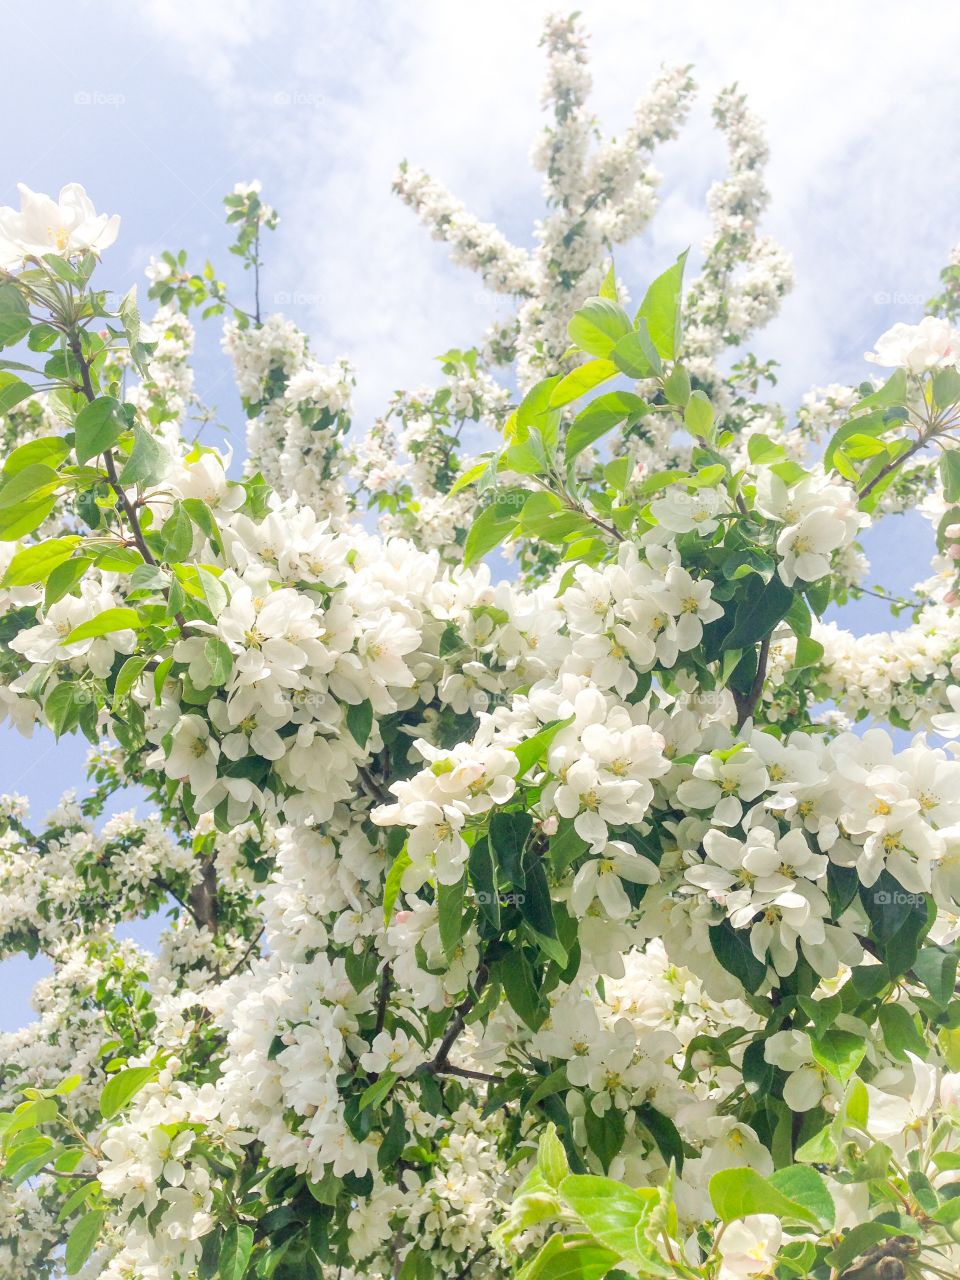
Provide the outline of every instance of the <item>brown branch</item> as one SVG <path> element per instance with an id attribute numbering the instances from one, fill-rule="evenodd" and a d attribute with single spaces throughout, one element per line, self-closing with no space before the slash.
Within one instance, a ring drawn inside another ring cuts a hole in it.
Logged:
<path id="1" fill-rule="evenodd" d="M 489 978 L 489 971 L 486 964 L 481 964 L 477 972 L 473 991 L 455 1009 L 453 1017 L 442 1039 L 437 1053 L 431 1062 L 426 1065 L 426 1070 L 431 1074 L 440 1074 L 448 1071 L 448 1059 L 451 1048 L 465 1028 L 466 1018 L 474 1007 Z"/>
<path id="2" fill-rule="evenodd" d="M 389 998 L 391 978 L 391 964 L 386 963 L 382 971 L 379 985 L 375 1027 L 374 1035 L 379 1034 L 384 1027 Z"/>
<path id="3" fill-rule="evenodd" d="M 745 723 L 753 714 L 761 698 L 765 679 L 771 641 L 771 636 L 767 635 L 762 640 L 758 654 L 757 665 L 757 671 L 748 694 L 744 695 L 734 692 L 734 698 L 738 713 L 736 727 L 738 733 Z"/>

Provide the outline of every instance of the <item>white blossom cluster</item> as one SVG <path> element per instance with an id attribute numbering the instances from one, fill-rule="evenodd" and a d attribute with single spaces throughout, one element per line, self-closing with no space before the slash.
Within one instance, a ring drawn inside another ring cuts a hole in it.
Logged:
<path id="1" fill-rule="evenodd" d="M 351 397 L 355 374 L 345 359 L 323 366 L 310 355 L 306 336 L 290 321 L 275 313 L 259 326 L 241 328 L 236 321 L 227 321 L 222 345 L 234 365 L 236 381 L 248 415 L 246 470 L 251 474 L 258 471 L 275 491 L 313 506 L 318 513 L 342 517 L 348 505 L 341 478 L 345 464 L 339 439 L 349 427 Z"/>

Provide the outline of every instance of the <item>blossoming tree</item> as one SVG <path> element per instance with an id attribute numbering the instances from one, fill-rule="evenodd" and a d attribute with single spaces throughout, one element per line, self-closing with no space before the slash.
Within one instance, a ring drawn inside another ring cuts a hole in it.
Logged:
<path id="1" fill-rule="evenodd" d="M 5 797 L 0 855 L 0 943 L 5 954 L 45 952 L 55 969 L 36 991 L 37 1023 L 2 1040 L 0 1276 L 178 1280 L 522 1275 L 523 1280 L 955 1277 L 960 1260 L 960 1004 L 956 992 L 960 906 L 960 763 L 933 740 L 960 734 L 956 563 L 960 558 L 960 334 L 953 329 L 956 267 L 920 325 L 895 325 L 869 356 L 887 380 L 811 392 L 793 421 L 760 390 L 773 373 L 737 347 L 772 314 L 791 277 L 783 251 L 757 235 L 765 145 L 740 96 L 721 93 L 714 115 L 730 141 L 731 173 L 709 195 L 714 224 L 699 275 L 685 287 L 683 254 L 630 305 L 608 258 L 654 211 L 653 147 L 678 127 L 693 87 L 686 69 L 665 71 L 623 138 L 592 149 L 584 39 L 571 19 L 547 24 L 549 125 L 537 150 L 550 207 L 531 255 L 474 219 L 434 181 L 406 166 L 396 189 L 455 254 L 517 308 L 476 346 L 445 353 L 443 387 L 400 393 L 368 434 L 350 433 L 350 365 L 321 365 L 291 322 L 259 313 L 262 235 L 277 219 L 253 183 L 226 197 L 237 252 L 255 281 L 247 308 L 206 268 L 169 253 L 149 268 L 157 315 L 142 323 L 132 290 L 118 306 L 96 285 L 97 262 L 119 231 L 77 185 L 0 212 L 0 402 L 5 437 L 0 496 L 2 707 L 22 733 L 38 723 L 91 740 L 90 794 L 32 827 L 24 800 Z M 851 639 L 821 616 L 865 588 L 859 533 L 886 514 L 919 505 L 935 524 L 938 554 L 899 634 Z M 197 403 L 189 368 L 193 309 L 226 316 L 224 343 L 249 420 L 246 475 L 196 438 Z M 116 923 L 165 910 L 171 915 L 156 956 L 113 936 Z M 156 812 L 95 823 L 110 796 L 131 783 L 146 789 Z M 483 558 L 497 547 L 517 561 L 510 579 L 495 583 Z M 490 446 L 467 458 L 463 431 Z"/>

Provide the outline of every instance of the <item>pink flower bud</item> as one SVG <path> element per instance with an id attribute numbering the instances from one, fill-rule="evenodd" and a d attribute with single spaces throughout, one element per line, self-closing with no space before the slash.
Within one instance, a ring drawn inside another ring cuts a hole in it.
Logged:
<path id="1" fill-rule="evenodd" d="M 552 815 L 544 820 L 541 825 L 541 829 L 545 835 L 552 836 L 557 832 L 559 823 L 556 815 Z"/>
<path id="2" fill-rule="evenodd" d="M 942 1079 L 940 1087 L 940 1100 L 943 1106 L 952 1107 L 960 1105 L 960 1073 L 945 1073 Z"/>
<path id="3" fill-rule="evenodd" d="M 402 924 L 407 922 L 411 917 L 412 912 L 405 910 L 401 910 L 396 913 L 394 917 L 394 924 Z"/>
<path id="4" fill-rule="evenodd" d="M 945 528 L 945 537 L 952 540 L 955 539 L 960 539 L 960 523 L 952 523 Z"/>
<path id="5" fill-rule="evenodd" d="M 942 601 L 947 605 L 952 606 L 960 602 L 960 597 L 955 591 L 951 590 L 946 593 Z"/>
<path id="6" fill-rule="evenodd" d="M 946 554 L 948 558 L 955 561 L 960 559 L 960 542 L 957 542 L 950 545 L 946 550 Z"/>

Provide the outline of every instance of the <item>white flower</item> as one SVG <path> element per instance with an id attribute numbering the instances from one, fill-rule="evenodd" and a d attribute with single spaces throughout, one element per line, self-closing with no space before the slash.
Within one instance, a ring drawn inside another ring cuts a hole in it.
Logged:
<path id="1" fill-rule="evenodd" d="M 627 843 L 620 841 L 610 841 L 599 858 L 590 858 L 577 872 L 570 894 L 570 904 L 577 916 L 583 916 L 597 898 L 605 912 L 613 919 L 625 919 L 632 909 L 629 898 L 620 881 L 625 880 L 639 884 L 654 884 L 659 878 L 657 867 L 648 859 L 640 855 Z"/>
<path id="2" fill-rule="evenodd" d="M 61 189 L 58 202 L 54 202 L 49 196 L 34 192 L 23 184 L 18 184 L 21 200 L 20 212 L 5 206 L 0 209 L 0 264 L 8 270 L 18 268 L 29 257 L 39 258 L 50 253 L 71 256 L 92 252 L 99 254 L 116 241 L 120 221 L 119 216 L 98 215 L 81 184 L 71 183 Z"/>
<path id="3" fill-rule="evenodd" d="M 198 715 L 190 714 L 182 717 L 173 731 L 170 752 L 166 760 L 165 768 L 170 777 L 187 780 L 195 797 L 200 798 L 213 787 L 217 780 L 217 764 L 220 753 L 219 743 L 211 737 L 209 725 Z"/>
<path id="4" fill-rule="evenodd" d="M 778 1218 L 771 1214 L 754 1214 L 728 1224 L 719 1242 L 719 1250 L 722 1260 L 720 1280 L 732 1280 L 736 1277 L 759 1275 L 765 1273 L 772 1274 L 773 1266 L 783 1238 L 781 1224 Z"/>
<path id="5" fill-rule="evenodd" d="M 930 717 L 932 726 L 941 737 L 952 738 L 960 736 L 960 686 L 951 685 L 944 690 L 952 710 L 941 714 L 936 714 Z"/>
<path id="6" fill-rule="evenodd" d="M 926 315 L 917 325 L 897 323 L 876 340 L 876 351 L 865 353 L 865 359 L 885 367 L 902 367 L 915 374 L 922 374 L 928 370 L 957 364 L 960 359 L 960 334 L 946 319 Z"/>

